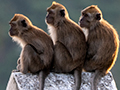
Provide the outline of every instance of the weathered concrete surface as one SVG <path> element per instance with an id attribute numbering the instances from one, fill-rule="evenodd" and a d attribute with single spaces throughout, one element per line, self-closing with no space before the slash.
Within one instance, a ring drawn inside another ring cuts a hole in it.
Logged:
<path id="1" fill-rule="evenodd" d="M 37 75 L 33 75 L 29 73 L 27 74 L 23 74 L 19 72 L 16 72 L 12 73 L 6 89 L 7 90 L 38 90 L 39 88 L 39 84 L 38 77 Z M 74 79 L 73 75 L 67 74 L 62 74 L 50 73 L 46 79 L 45 82 L 45 86 L 44 90 L 73 90 L 74 86 Z M 110 71 L 107 75 L 102 78 L 101 79 L 98 85 L 98 90 L 117 90 L 117 88 L 111 72 Z M 92 78 L 94 74 L 94 73 L 83 72 L 82 75 L 82 84 L 80 90 L 91 90 L 91 84 Z"/>

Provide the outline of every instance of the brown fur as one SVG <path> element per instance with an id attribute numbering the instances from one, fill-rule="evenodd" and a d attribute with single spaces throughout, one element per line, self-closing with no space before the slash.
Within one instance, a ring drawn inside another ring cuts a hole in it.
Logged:
<path id="1" fill-rule="evenodd" d="M 115 63 L 118 54 L 119 44 L 119 40 L 118 35 L 116 31 L 113 27 L 113 26 L 108 23 L 107 21 L 102 18 L 102 13 L 98 7 L 94 5 L 92 5 L 82 10 L 82 14 L 80 18 L 80 25 L 83 29 L 84 28 L 88 29 L 89 33 L 87 38 L 88 38 L 87 42 L 88 48 L 86 59 L 85 66 L 84 64 L 84 69 L 87 71 L 95 71 L 96 76 L 94 78 L 94 83 L 93 81 L 94 87 L 92 90 L 96 90 L 96 86 L 98 82 L 97 80 L 100 79 L 101 76 L 103 76 L 109 72 Z"/>
<path id="2" fill-rule="evenodd" d="M 53 70 L 54 72 L 63 73 L 68 73 L 73 71 L 75 76 L 75 78 L 76 86 L 74 90 L 79 90 L 81 82 L 81 71 L 82 73 L 83 64 L 85 60 L 86 50 L 86 46 L 85 37 L 80 27 L 73 21 L 69 18 L 68 13 L 66 9 L 63 5 L 59 4 L 60 3 L 53 2 L 53 3 L 47 10 L 46 22 L 48 26 L 49 31 L 55 45 L 54 49 L 54 53 Z"/>
<path id="3" fill-rule="evenodd" d="M 22 49 L 22 51 L 19 59 L 18 60 L 18 70 L 25 74 L 29 72 L 34 73 L 40 72 L 40 90 L 43 90 L 44 79 L 47 75 L 49 73 L 51 64 L 53 57 L 53 44 L 51 39 L 47 33 L 46 33 L 41 29 L 33 25 L 32 24 L 30 20 L 25 16 L 21 14 L 15 14 L 13 18 L 12 18 L 10 22 L 11 28 L 9 32 L 9 34 L 13 39 L 13 40 L 17 42 L 21 45 Z"/>

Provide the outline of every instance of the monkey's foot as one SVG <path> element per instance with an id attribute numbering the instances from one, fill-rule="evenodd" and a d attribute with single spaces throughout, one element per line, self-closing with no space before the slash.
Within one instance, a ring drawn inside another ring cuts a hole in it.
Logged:
<path id="1" fill-rule="evenodd" d="M 20 72 L 20 70 L 14 69 L 16 70 L 12 70 L 12 72 Z"/>

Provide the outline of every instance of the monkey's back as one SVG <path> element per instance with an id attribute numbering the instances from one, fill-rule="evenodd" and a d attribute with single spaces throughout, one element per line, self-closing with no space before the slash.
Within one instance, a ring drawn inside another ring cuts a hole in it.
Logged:
<path id="1" fill-rule="evenodd" d="M 119 44 L 119 42 L 118 35 L 116 31 L 107 21 L 103 20 L 93 29 L 95 30 L 90 30 L 89 32 L 87 44 L 88 44 L 88 48 L 87 57 L 88 63 L 89 61 L 88 65 L 90 65 L 93 69 L 94 70 L 98 69 L 99 70 L 106 70 L 107 73 L 113 66 L 116 60 L 118 52 Z"/>
<path id="2" fill-rule="evenodd" d="M 25 39 L 27 43 L 33 45 L 38 51 L 42 52 L 40 55 L 40 59 L 43 60 L 45 65 L 47 66 L 51 65 L 52 60 L 53 56 L 53 44 L 52 40 L 48 34 L 41 29 L 35 26 L 33 26 L 26 35 L 25 33 L 24 35 L 26 39 Z M 28 38 L 32 38 L 30 39 L 28 41 Z"/>
<path id="3" fill-rule="evenodd" d="M 86 53 L 86 48 L 87 48 L 86 46 L 85 37 L 80 27 L 75 22 L 71 20 L 66 20 L 68 21 L 63 21 L 65 22 L 61 24 L 62 29 L 59 29 L 57 33 L 58 35 L 58 41 L 60 41 L 66 46 L 70 53 L 73 59 L 74 60 L 78 60 L 80 65 L 81 64 L 84 62 Z"/>

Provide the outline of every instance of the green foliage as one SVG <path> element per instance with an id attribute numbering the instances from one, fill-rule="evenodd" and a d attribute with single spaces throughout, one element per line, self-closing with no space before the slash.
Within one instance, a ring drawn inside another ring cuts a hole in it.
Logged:
<path id="1" fill-rule="evenodd" d="M 8 80 L 12 70 L 15 69 L 17 60 L 19 56 L 21 49 L 16 43 L 13 43 L 11 38 L 9 37 L 8 32 L 9 28 L 10 28 L 8 23 L 15 13 L 20 13 L 26 15 L 31 20 L 33 24 L 41 28 L 47 32 L 47 27 L 45 23 L 46 9 L 51 5 L 53 0 L 4 0 L 0 0 L 1 1 L 0 6 L 0 90 L 5 90 Z M 107 1 L 107 0 L 70 0 L 54 0 L 55 1 L 60 3 L 64 5 L 67 9 L 69 13 L 70 18 L 74 20 L 76 22 L 78 22 L 79 17 L 81 14 L 81 10 L 88 6 L 93 4 L 98 5 L 98 7 L 102 10 L 104 18 L 105 19 L 113 25 L 117 30 L 120 35 L 120 14 L 120 4 L 119 6 L 120 0 L 115 0 L 117 1 L 111 0 Z M 119 76 L 120 72 L 119 66 L 120 64 L 120 57 L 118 57 L 118 59 L 113 69 L 112 70 L 114 76 L 118 89 L 120 89 L 120 84 L 119 86 L 120 80 Z"/>

